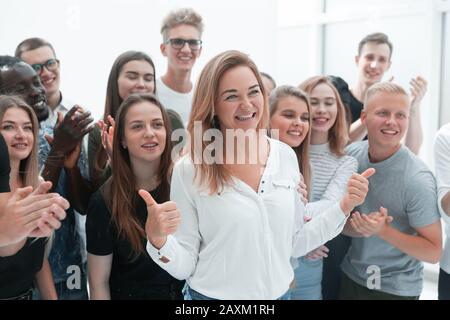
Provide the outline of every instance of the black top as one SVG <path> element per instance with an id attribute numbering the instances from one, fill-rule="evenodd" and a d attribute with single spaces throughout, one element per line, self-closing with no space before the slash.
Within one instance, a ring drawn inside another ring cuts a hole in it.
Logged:
<path id="1" fill-rule="evenodd" d="M 43 262 L 46 238 L 41 238 L 37 239 L 33 238 L 29 238 L 23 247 L 14 255 L 6 257 L 0 257 L 0 299 L 15 297 L 23 293 L 32 288 L 34 279 L 37 272 L 41 270 Z"/>
<path id="2" fill-rule="evenodd" d="M 331 81 L 336 88 L 340 95 L 340 97 L 347 109 L 347 112 L 350 111 L 351 117 L 351 123 L 352 123 L 359 119 L 361 112 L 363 108 L 363 103 L 356 98 L 351 92 L 346 81 L 339 77 L 333 76 L 329 76 Z"/>
<path id="3" fill-rule="evenodd" d="M 10 190 L 9 183 L 10 166 L 8 150 L 7 146 L 2 135 L 0 133 L 0 193 L 7 192 L 11 191 Z"/>
<path id="4" fill-rule="evenodd" d="M 106 205 L 100 189 L 92 195 L 87 213 L 86 229 L 87 243 L 87 250 L 90 254 L 99 255 L 106 255 L 113 254 L 112 264 L 109 282 L 111 299 L 182 299 L 181 290 L 185 282 L 177 280 L 171 276 L 154 262 L 146 252 L 141 254 L 133 260 L 132 249 L 129 241 L 118 237 L 118 233 L 114 223 L 111 219 L 111 214 Z M 137 204 L 135 213 L 143 228 L 145 226 L 147 211 L 144 200 L 137 194 Z M 169 199 L 161 199 L 160 192 L 160 187 L 150 192 L 153 197 L 159 204 Z M 147 240 L 142 237 L 142 244 L 145 249 Z"/>

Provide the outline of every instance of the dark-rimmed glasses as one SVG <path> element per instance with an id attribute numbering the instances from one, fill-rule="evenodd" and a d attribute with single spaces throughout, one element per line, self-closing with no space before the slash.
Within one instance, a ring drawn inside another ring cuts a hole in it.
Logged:
<path id="1" fill-rule="evenodd" d="M 36 72 L 39 76 L 42 72 L 44 67 L 49 71 L 54 71 L 58 68 L 59 64 L 59 60 L 57 59 L 52 58 L 43 63 L 39 64 L 32 64 L 31 66 Z"/>
<path id="2" fill-rule="evenodd" d="M 178 50 L 182 49 L 185 45 L 187 43 L 190 49 L 193 51 L 199 50 L 202 44 L 202 40 L 192 39 L 187 40 L 178 38 L 172 38 L 174 39 L 170 39 L 165 43 L 170 43 L 171 47 L 174 49 Z"/>

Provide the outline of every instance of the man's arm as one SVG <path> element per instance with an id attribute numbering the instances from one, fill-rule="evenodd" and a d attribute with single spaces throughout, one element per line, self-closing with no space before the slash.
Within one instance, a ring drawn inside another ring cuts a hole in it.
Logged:
<path id="1" fill-rule="evenodd" d="M 382 239 L 389 243 L 401 251 L 419 260 L 434 264 L 439 262 L 442 252 L 442 236 L 441 221 L 436 222 L 427 226 L 415 229 L 419 235 L 411 235 L 403 233 L 392 227 L 388 226 L 377 235 Z"/>
<path id="2" fill-rule="evenodd" d="M 418 76 L 410 81 L 411 89 L 411 94 L 412 98 L 410 110 L 409 127 L 405 138 L 404 143 L 413 153 L 418 154 L 421 146 L 423 142 L 423 132 L 422 128 L 420 110 L 421 102 L 427 90 L 427 82 L 423 77 Z"/>
<path id="3" fill-rule="evenodd" d="M 67 177 L 66 181 L 67 193 L 67 197 L 73 208 L 75 208 L 79 213 L 84 214 L 86 212 L 91 194 L 93 192 L 91 184 L 82 177 L 78 163 L 81 154 L 82 142 L 66 157 L 64 162 L 64 166 Z"/>

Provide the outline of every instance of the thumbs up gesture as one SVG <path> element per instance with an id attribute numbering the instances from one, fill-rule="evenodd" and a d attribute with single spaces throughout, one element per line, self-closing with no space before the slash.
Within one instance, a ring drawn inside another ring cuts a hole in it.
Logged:
<path id="1" fill-rule="evenodd" d="M 155 248 L 160 249 L 165 243 L 167 239 L 167 236 L 176 232 L 177 228 L 181 221 L 181 217 L 175 202 L 169 201 L 159 204 L 154 200 L 150 193 L 145 190 L 141 189 L 138 192 L 145 202 L 147 206 L 147 210 L 148 214 L 145 227 L 145 231 L 148 239 Z"/>
<path id="2" fill-rule="evenodd" d="M 340 203 L 341 208 L 346 215 L 347 215 L 357 206 L 363 203 L 368 192 L 369 181 L 368 180 L 375 172 L 375 168 L 370 168 L 360 174 L 354 172 L 349 181 L 347 187 L 347 191 Z"/>

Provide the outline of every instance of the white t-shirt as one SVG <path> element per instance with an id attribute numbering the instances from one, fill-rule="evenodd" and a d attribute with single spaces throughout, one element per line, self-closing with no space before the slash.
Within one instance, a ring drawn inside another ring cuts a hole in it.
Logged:
<path id="1" fill-rule="evenodd" d="M 156 82 L 156 93 L 159 99 L 163 106 L 167 109 L 171 109 L 175 111 L 180 115 L 184 125 L 186 126 L 189 119 L 189 117 L 192 106 L 193 90 L 188 93 L 180 93 L 173 90 L 164 84 L 161 78 L 158 78 Z"/>
<path id="2" fill-rule="evenodd" d="M 435 153 L 435 167 L 438 190 L 438 204 L 441 216 L 445 223 L 446 237 L 445 245 L 440 263 L 440 266 L 445 272 L 450 274 L 450 216 L 446 214 L 441 205 L 442 198 L 450 191 L 450 124 L 445 124 L 438 132 L 435 139 L 434 151 Z"/>
<path id="3" fill-rule="evenodd" d="M 289 146 L 277 140 L 270 139 L 270 153 L 257 192 L 237 178 L 233 178 L 234 185 L 225 187 L 219 194 L 209 194 L 208 190 L 199 187 L 194 181 L 195 168 L 189 156 L 183 157 L 174 167 L 171 186 L 171 200 L 175 201 L 181 214 L 181 222 L 176 233 L 168 237 L 164 246 L 159 251 L 147 241 L 147 251 L 156 263 L 177 279 L 186 279 L 189 286 L 194 290 L 209 297 L 217 299 L 277 299 L 287 292 L 294 276 L 290 258 L 302 256 L 340 233 L 345 225 L 346 218 L 338 203 L 307 224 L 302 223 L 305 207 L 296 189 L 300 178 L 300 174 L 295 153 Z M 168 262 L 161 261 L 162 256 L 169 258 Z"/>

